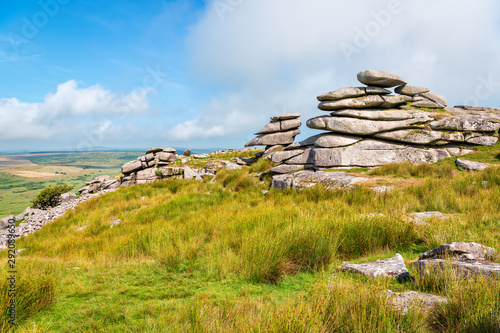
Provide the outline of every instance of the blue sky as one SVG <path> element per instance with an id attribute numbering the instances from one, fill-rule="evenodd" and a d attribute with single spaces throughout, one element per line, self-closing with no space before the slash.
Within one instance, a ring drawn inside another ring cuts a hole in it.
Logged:
<path id="1" fill-rule="evenodd" d="M 411 84 L 425 86 L 447 97 L 450 105 L 471 104 L 500 107 L 500 3 L 490 0 L 473 3 L 465 0 L 377 1 L 362 0 L 354 2 L 323 0 L 254 0 L 168 1 L 20 0 L 0 2 L 0 151 L 85 150 L 106 147 L 118 149 L 164 146 L 196 148 L 227 147 L 241 148 L 274 115 L 289 112 L 300 112 L 302 121 L 321 114 L 314 96 L 345 86 L 357 86 L 356 73 L 364 69 L 392 70 Z M 300 139 L 316 134 L 303 126 Z"/>

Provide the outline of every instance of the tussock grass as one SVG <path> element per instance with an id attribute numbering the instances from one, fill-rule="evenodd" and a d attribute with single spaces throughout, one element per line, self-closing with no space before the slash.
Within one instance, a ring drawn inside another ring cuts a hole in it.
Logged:
<path id="1" fill-rule="evenodd" d="M 456 170 L 457 169 L 448 163 L 432 164 L 416 164 L 408 162 L 404 162 L 402 163 L 393 163 L 377 167 L 368 172 L 369 175 L 391 175 L 395 177 L 404 178 L 414 177 L 417 178 L 429 177 L 446 178 L 451 178 Z"/>
<path id="2" fill-rule="evenodd" d="M 485 304 L 498 301 L 493 294 L 498 288 L 490 282 L 467 285 L 459 281 L 418 280 L 401 284 L 391 280 L 372 280 L 345 273 L 330 281 L 328 277 L 343 260 L 356 261 L 371 257 L 388 257 L 399 251 L 408 260 L 415 260 L 419 254 L 441 244 L 456 241 L 473 241 L 500 249 L 500 171 L 495 168 L 476 173 L 453 172 L 452 176 L 443 176 L 434 169 L 420 184 L 379 195 L 364 187 L 335 191 L 313 188 L 299 191 L 270 191 L 268 179 L 263 181 L 249 174 L 268 168 L 269 164 L 263 162 L 250 168 L 219 172 L 214 183 L 170 180 L 121 189 L 84 203 L 36 233 L 18 241 L 18 247 L 29 248 L 21 256 L 35 269 L 51 266 L 42 274 L 54 281 L 54 301 L 25 317 L 19 328 L 64 332 L 82 331 L 219 332 L 427 332 L 433 329 L 446 332 L 467 331 L 468 327 L 495 327 L 496 308 Z M 384 292 L 388 289 L 399 291 L 415 289 L 449 297 L 454 301 L 435 318 L 415 311 L 402 318 L 387 303 Z M 406 221 L 407 212 L 434 210 L 451 215 L 450 221 L 431 220 L 428 225 L 419 225 Z M 488 294 L 481 302 L 472 298 L 474 291 Z M 111 229 L 110 222 L 121 218 L 121 223 Z M 459 314 L 464 316 L 456 325 L 452 323 Z M 76 228 L 84 225 L 89 227 L 77 233 Z M 268 196 L 261 193 L 263 189 L 269 190 Z"/>

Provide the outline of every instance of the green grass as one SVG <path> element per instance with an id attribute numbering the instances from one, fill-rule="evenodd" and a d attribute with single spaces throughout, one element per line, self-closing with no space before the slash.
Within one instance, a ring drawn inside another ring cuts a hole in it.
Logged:
<path id="1" fill-rule="evenodd" d="M 35 293 L 34 306 L 20 321 L 18 331 L 63 332 L 261 332 L 317 332 L 330 330 L 336 332 L 466 332 L 475 329 L 494 329 L 499 316 L 497 294 L 498 282 L 486 280 L 474 285 L 466 281 L 452 281 L 449 288 L 437 288 L 434 280 L 399 283 L 392 279 L 371 279 L 353 274 L 341 273 L 334 279 L 328 278 L 344 260 L 359 262 L 393 256 L 396 251 L 404 255 L 408 268 L 419 254 L 441 244 L 456 241 L 473 241 L 500 249 L 500 171 L 496 168 L 476 173 L 455 172 L 445 177 L 432 167 L 429 175 L 424 171 L 423 183 L 380 195 L 362 187 L 338 191 L 329 191 L 319 188 L 300 191 L 271 191 L 265 196 L 260 192 L 270 184 L 249 174 L 270 167 L 266 161 L 250 168 L 219 172 L 215 183 L 169 180 L 122 189 L 84 203 L 41 230 L 17 242 L 17 247 L 29 249 L 20 255 L 19 272 L 30 272 L 39 269 L 55 288 L 50 301 Z M 389 289 L 396 291 L 419 290 L 449 297 L 453 301 L 435 314 L 412 312 L 406 317 L 399 316 L 387 303 L 384 292 Z M 450 221 L 431 221 L 427 227 L 405 222 L 407 212 L 434 210 L 453 215 Z M 120 218 L 121 224 L 110 229 L 109 223 Z M 81 232 L 74 231 L 83 224 L 89 226 Z"/>

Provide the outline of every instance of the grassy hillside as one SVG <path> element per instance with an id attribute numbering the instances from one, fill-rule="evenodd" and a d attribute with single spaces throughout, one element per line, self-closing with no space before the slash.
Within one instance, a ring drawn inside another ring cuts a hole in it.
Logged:
<path id="1" fill-rule="evenodd" d="M 423 252 L 442 244 L 456 241 L 475 242 L 500 249 L 500 170 L 497 166 L 478 173 L 459 172 L 451 159 L 432 166 L 390 165 L 376 170 L 350 170 L 371 177 L 370 183 L 349 190 L 329 191 L 319 188 L 299 191 L 270 191 L 266 196 L 261 191 L 269 189 L 269 177 L 260 179 L 252 175 L 270 168 L 269 162 L 262 161 L 247 169 L 219 172 L 214 183 L 177 180 L 169 180 L 121 189 L 84 203 L 36 233 L 17 241 L 16 247 L 29 249 L 18 256 L 19 332 L 434 332 L 498 332 L 500 328 L 500 282 L 492 280 L 461 281 L 451 278 L 419 278 L 402 283 L 390 278 L 370 279 L 362 276 L 334 271 L 343 261 L 358 262 L 391 257 L 397 252 L 402 254 L 412 275 L 411 264 Z M 422 313 L 413 308 L 405 318 L 394 311 L 385 298 L 387 289 L 394 291 L 416 290 L 449 297 L 451 303 L 432 314 Z M 449 221 L 433 220 L 427 225 L 418 225 L 407 221 L 407 213 L 421 211 L 439 211 L 452 217 Z M 499 163 L 498 148 L 477 153 L 470 158 Z M 379 196 L 369 189 L 370 184 L 392 184 L 397 189 Z M 2 277 L 3 295 L 1 301 L 6 302 L 6 282 Z M 110 228 L 110 222 L 121 219 L 120 225 Z M 5 277 L 8 269 L 5 265 L 0 273 Z M 84 225 L 89 226 L 81 232 L 75 229 Z"/>

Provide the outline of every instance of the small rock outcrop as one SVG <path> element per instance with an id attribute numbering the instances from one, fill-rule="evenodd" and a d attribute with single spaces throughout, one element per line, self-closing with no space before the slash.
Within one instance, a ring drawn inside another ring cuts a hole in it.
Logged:
<path id="1" fill-rule="evenodd" d="M 256 137 L 245 145 L 245 147 L 256 146 L 266 146 L 266 153 L 272 152 L 270 149 L 274 147 L 282 148 L 293 143 L 295 138 L 300 132 L 301 121 L 299 120 L 300 114 L 296 113 L 289 113 L 271 117 L 271 122 L 259 131 L 255 133 Z"/>
<path id="2" fill-rule="evenodd" d="M 399 280 L 409 279 L 409 273 L 407 269 L 402 256 L 398 252 L 394 257 L 386 259 L 380 259 L 373 262 L 369 262 L 357 264 L 353 264 L 345 263 L 339 267 L 339 270 L 346 272 L 360 273 L 369 277 L 387 277 L 385 276 L 395 277 Z"/>
<path id="3" fill-rule="evenodd" d="M 82 195 L 96 193 L 103 190 L 111 190 L 120 187 L 120 182 L 119 177 L 113 178 L 107 175 L 103 175 L 95 178 L 89 182 L 86 182 L 86 186 L 85 186 L 78 190 L 79 194 Z"/>
<path id="4" fill-rule="evenodd" d="M 463 277 L 481 275 L 491 276 L 495 278 L 500 278 L 500 264 L 489 261 L 495 257 L 497 252 L 494 248 L 488 247 L 475 243 L 470 243 L 456 242 L 454 243 L 442 245 L 437 248 L 423 254 L 419 258 L 413 265 L 416 270 L 422 274 L 429 274 L 436 270 L 443 270 L 450 269 L 457 277 Z"/>
<path id="5" fill-rule="evenodd" d="M 424 87 L 410 86 L 397 75 L 383 71 L 363 71 L 358 74 L 359 81 L 367 85 L 363 87 L 345 87 L 318 96 L 320 110 L 329 112 L 329 115 L 323 115 L 309 119 L 306 124 L 310 128 L 324 131 L 296 144 L 288 140 L 281 151 L 274 152 L 270 159 L 279 164 L 273 171 L 277 173 L 286 173 L 294 170 L 307 169 L 321 170 L 342 167 L 371 167 L 391 163 L 405 162 L 420 163 L 434 163 L 444 158 L 463 155 L 472 152 L 474 146 L 495 144 L 498 140 L 498 131 L 500 127 L 500 108 L 460 106 L 448 109 L 446 98 Z M 257 134 L 278 129 L 276 124 L 271 123 Z M 253 140 L 248 144 L 256 144 L 269 133 Z M 396 96 L 386 88 L 395 87 Z"/>

